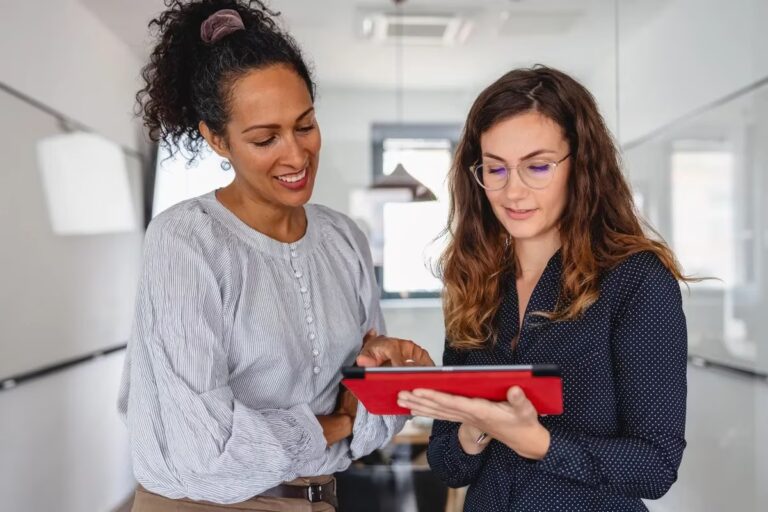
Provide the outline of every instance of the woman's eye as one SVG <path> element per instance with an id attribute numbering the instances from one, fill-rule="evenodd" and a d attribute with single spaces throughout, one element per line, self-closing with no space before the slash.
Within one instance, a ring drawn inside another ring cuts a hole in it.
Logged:
<path id="1" fill-rule="evenodd" d="M 491 174 L 502 174 L 507 172 L 506 168 L 502 166 L 490 166 L 487 171 Z"/>
<path id="2" fill-rule="evenodd" d="M 528 165 L 528 169 L 533 172 L 539 173 L 546 172 L 548 171 L 550 167 L 548 163 L 534 163 Z"/>
<path id="3" fill-rule="evenodd" d="M 314 123 L 310 125 L 296 128 L 298 131 L 303 132 L 307 132 L 312 131 L 315 127 Z"/>
<path id="4" fill-rule="evenodd" d="M 274 136 L 269 138 L 262 141 L 257 141 L 253 142 L 254 145 L 260 147 L 266 147 L 272 144 L 273 144 L 276 139 Z"/>

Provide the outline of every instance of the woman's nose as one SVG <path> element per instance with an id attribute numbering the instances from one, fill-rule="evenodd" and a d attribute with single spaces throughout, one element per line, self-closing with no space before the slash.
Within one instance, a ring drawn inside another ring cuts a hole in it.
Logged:
<path id="1" fill-rule="evenodd" d="M 290 136 L 285 139 L 286 144 L 284 148 L 283 163 L 297 170 L 299 170 L 303 168 L 307 162 L 307 152 L 298 141 L 295 136 Z"/>
<path id="2" fill-rule="evenodd" d="M 509 174 L 508 181 L 504 189 L 505 195 L 510 199 L 515 199 L 523 197 L 529 193 L 529 188 L 525 185 L 521 179 L 517 169 L 513 168 L 508 170 Z"/>

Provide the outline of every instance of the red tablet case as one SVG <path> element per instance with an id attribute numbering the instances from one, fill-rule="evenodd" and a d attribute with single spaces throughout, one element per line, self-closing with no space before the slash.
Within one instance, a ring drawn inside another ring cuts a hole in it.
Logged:
<path id="1" fill-rule="evenodd" d="M 391 415 L 410 414 L 409 410 L 397 406 L 397 396 L 400 391 L 424 388 L 462 396 L 481 398 L 496 401 L 505 401 L 508 389 L 515 385 L 521 387 L 540 415 L 559 415 L 563 412 L 562 391 L 562 383 L 558 366 L 552 365 L 534 365 L 530 366 L 444 367 L 424 368 L 419 371 L 406 367 L 381 369 L 352 367 L 343 367 L 343 383 L 371 413 Z"/>

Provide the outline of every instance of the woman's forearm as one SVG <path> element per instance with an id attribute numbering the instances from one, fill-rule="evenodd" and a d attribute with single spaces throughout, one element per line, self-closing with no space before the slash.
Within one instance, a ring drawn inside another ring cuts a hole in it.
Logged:
<path id="1" fill-rule="evenodd" d="M 352 430 L 354 419 L 350 415 L 344 414 L 336 413 L 331 415 L 317 416 L 318 421 L 322 427 L 324 436 L 328 446 L 336 443 L 348 437 L 352 434 Z"/>

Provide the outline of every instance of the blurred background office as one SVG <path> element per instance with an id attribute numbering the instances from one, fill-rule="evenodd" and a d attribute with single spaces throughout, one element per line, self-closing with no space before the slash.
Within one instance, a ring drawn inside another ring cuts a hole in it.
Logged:
<path id="1" fill-rule="evenodd" d="M 543 63 L 573 74 L 593 92 L 624 154 L 626 171 L 641 211 L 675 249 L 687 273 L 720 278 L 693 285 L 684 295 L 690 342 L 688 445 L 676 485 L 662 499 L 646 503 L 652 511 L 768 511 L 768 90 L 768 0 L 409 0 L 398 5 L 389 0 L 270 0 L 315 67 L 319 87 L 317 109 L 324 143 L 313 201 L 352 215 L 369 236 L 382 289 L 383 306 L 390 334 L 415 339 L 440 361 L 444 339 L 438 283 L 426 268 L 440 249 L 438 234 L 446 218 L 445 174 L 468 107 L 481 89 L 510 68 Z M 232 178 L 213 156 L 192 167 L 147 142 L 132 112 L 139 71 L 149 53 L 148 21 L 164 8 L 161 0 L 0 0 L 0 475 L 0 511 L 106 512 L 123 508 L 134 489 L 126 431 L 116 413 L 116 396 L 130 324 L 146 221 L 175 202 L 226 184 Z M 380 510 L 460 509 L 460 493 L 430 499 L 403 499 Z M 398 460 L 398 446 L 422 444 L 425 426 L 416 424 L 379 462 Z M 415 456 L 407 466 L 410 475 L 424 474 L 423 460 Z"/>

